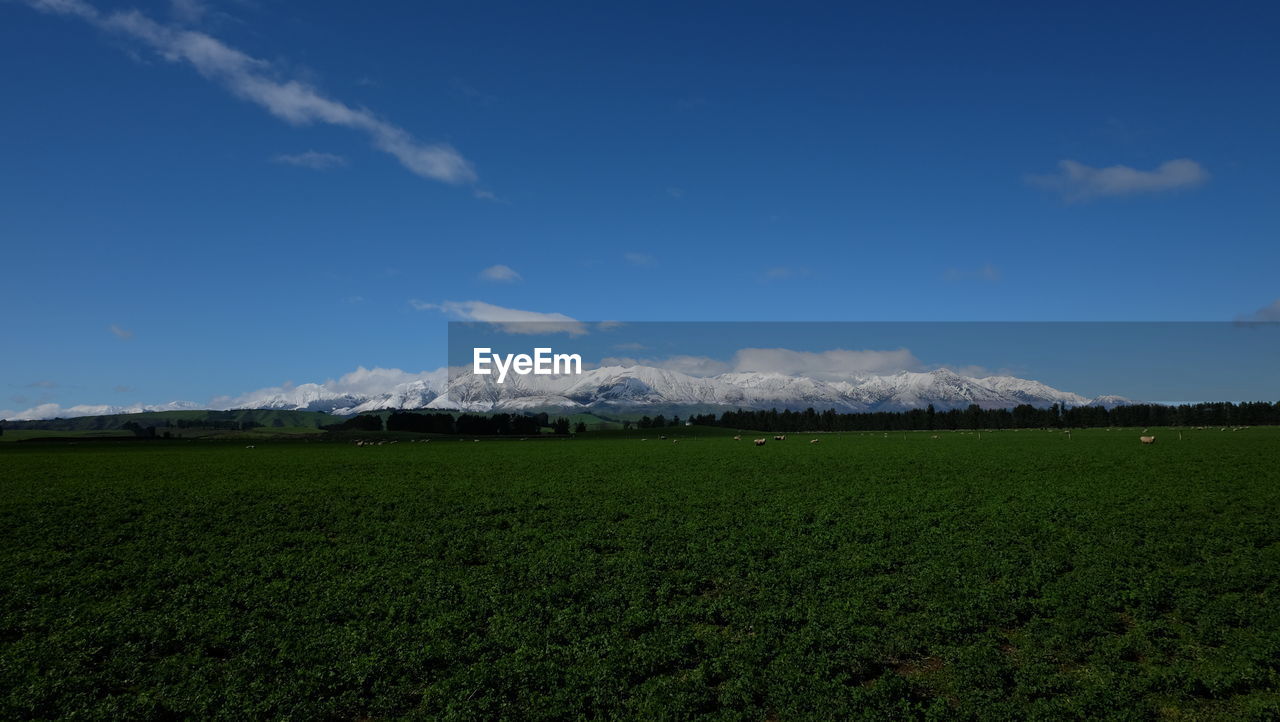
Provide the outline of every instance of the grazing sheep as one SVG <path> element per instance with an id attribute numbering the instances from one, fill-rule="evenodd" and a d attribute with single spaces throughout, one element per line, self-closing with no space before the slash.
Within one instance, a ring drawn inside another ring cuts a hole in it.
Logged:
<path id="1" fill-rule="evenodd" d="M 672 442 L 674 444 L 679 443 L 679 439 L 673 439 Z"/>
<path id="2" fill-rule="evenodd" d="M 762 438 L 758 439 L 754 439 L 754 445 L 757 446 L 762 446 L 766 444 L 766 439 Z"/>
<path id="3" fill-rule="evenodd" d="M 1143 444 L 1154 444 L 1156 440 L 1156 436 L 1140 436 L 1140 442 Z"/>
<path id="4" fill-rule="evenodd" d="M 660 435 L 659 439 L 662 440 L 666 440 L 668 436 L 664 435 Z"/>
<path id="5" fill-rule="evenodd" d="M 815 444 L 820 443 L 820 439 L 813 439 L 808 443 L 813 444 Z"/>
<path id="6" fill-rule="evenodd" d="M 248 449 L 252 449 L 256 448 L 255 445 L 248 445 L 244 448 Z"/>
<path id="7" fill-rule="evenodd" d="M 772 438 L 777 441 L 785 441 L 786 438 L 785 435 L 776 435 Z"/>
<path id="8" fill-rule="evenodd" d="M 735 435 L 733 438 L 733 440 L 738 441 L 736 440 L 741 440 L 741 436 L 739 435 Z"/>
<path id="9" fill-rule="evenodd" d="M 937 439 L 940 437 L 936 434 L 931 436 L 932 439 Z"/>

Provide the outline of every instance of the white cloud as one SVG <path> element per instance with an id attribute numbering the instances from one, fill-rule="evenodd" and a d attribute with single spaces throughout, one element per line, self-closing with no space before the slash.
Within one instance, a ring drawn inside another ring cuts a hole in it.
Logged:
<path id="1" fill-rule="evenodd" d="M 635 252 L 629 252 L 624 254 L 624 259 L 632 265 L 636 266 L 647 267 L 656 265 L 656 259 L 652 256 L 647 254 Z"/>
<path id="2" fill-rule="evenodd" d="M 976 280 L 993 282 L 1001 280 L 1001 271 L 989 262 L 979 268 L 973 269 L 949 268 L 944 275 L 949 280 Z"/>
<path id="3" fill-rule="evenodd" d="M 171 14 L 177 22 L 189 25 L 199 23 L 208 12 L 208 7 L 199 0 L 171 0 L 170 5 Z"/>
<path id="4" fill-rule="evenodd" d="M 778 348 L 745 348 L 738 350 L 728 362 L 709 357 L 681 355 L 661 358 L 608 357 L 601 360 L 602 365 L 636 366 L 650 366 L 701 377 L 718 375 L 724 373 L 778 373 L 790 376 L 800 376 L 829 381 L 847 379 L 851 377 L 870 374 L 889 374 L 901 371 L 918 371 L 925 367 L 908 349 L 886 350 L 854 350 L 836 349 L 820 352 L 809 352 Z"/>
<path id="5" fill-rule="evenodd" d="M 131 331 L 123 328 L 113 323 L 108 326 L 109 330 L 118 338 L 124 340 L 130 340 L 134 337 L 134 333 Z"/>
<path id="6" fill-rule="evenodd" d="M 1250 314 L 1238 316 L 1236 320 L 1239 322 L 1280 322 L 1280 299 L 1269 305 L 1261 308 Z"/>
<path id="7" fill-rule="evenodd" d="M 29 5 L 38 10 L 50 13 L 78 17 L 90 21 L 97 21 L 100 16 L 96 8 L 80 0 L 27 0 Z"/>
<path id="8" fill-rule="evenodd" d="M 447 370 L 443 368 L 415 373 L 408 372 L 395 368 L 367 368 L 360 366 L 355 370 L 336 379 L 329 379 L 321 383 L 308 383 L 297 385 L 287 382 L 278 386 L 261 388 L 235 397 L 225 396 L 215 397 L 212 401 L 213 408 L 255 408 L 267 405 L 304 407 L 317 398 L 327 398 L 337 395 L 348 395 L 361 398 L 388 393 L 403 385 L 419 382 L 438 392 L 444 389 L 447 378 Z"/>
<path id="9" fill-rule="evenodd" d="M 841 379 L 863 374 L 884 374 L 922 368 L 922 363 L 906 348 L 894 350 L 856 350 L 836 349 L 820 352 L 809 352 L 778 348 L 747 348 L 739 350 L 735 355 L 732 364 L 736 372 L 774 372 L 794 376 L 803 376 L 825 380 Z"/>
<path id="10" fill-rule="evenodd" d="M 480 278 L 490 281 L 501 282 L 513 282 L 522 280 L 521 275 L 513 269 L 508 266 L 501 264 L 497 264 L 484 269 L 480 273 Z"/>
<path id="11" fill-rule="evenodd" d="M 1014 375 L 1010 370 L 1006 369 L 996 370 L 992 370 L 980 365 L 965 365 L 959 366 L 943 364 L 932 366 L 929 370 L 945 369 L 962 376 L 981 379 L 993 376 L 1005 376 Z"/>
<path id="12" fill-rule="evenodd" d="M 1198 162 L 1184 158 L 1167 161 L 1151 171 L 1144 171 L 1121 165 L 1099 168 L 1089 166 L 1073 160 L 1064 160 L 1059 163 L 1059 173 L 1051 175 L 1033 175 L 1026 178 L 1030 183 L 1059 193 L 1069 202 L 1080 201 L 1100 197 L 1115 197 L 1143 193 L 1149 193 L 1191 188 L 1201 185 L 1208 180 L 1209 174 Z"/>
<path id="13" fill-rule="evenodd" d="M 182 410 L 204 408 L 197 404 L 181 400 L 158 405 L 144 405 L 138 404 L 125 406 L 84 404 L 64 407 L 56 403 L 45 403 L 23 410 L 0 410 L 0 418 L 12 420 L 34 420 L 88 416 L 139 413 L 150 411 L 163 411 Z"/>
<path id="14" fill-rule="evenodd" d="M 303 153 L 293 154 L 278 154 L 272 158 L 272 162 L 319 170 L 325 170 L 345 166 L 347 162 L 345 158 L 339 155 L 309 150 Z"/>
<path id="15" fill-rule="evenodd" d="M 135 40 L 150 48 L 166 61 L 188 64 L 206 78 L 223 86 L 234 95 L 261 107 L 271 114 L 293 125 L 329 124 L 365 134 L 376 148 L 394 157 L 404 167 L 419 176 L 452 184 L 473 183 L 478 177 L 469 162 L 450 145 L 423 143 L 405 130 L 380 118 L 368 109 L 352 107 L 329 97 L 302 81 L 283 78 L 270 63 L 250 56 L 207 34 L 157 22 L 135 10 L 103 13 L 81 0 L 26 0 L 36 10 L 82 19 L 104 30 Z"/>
<path id="16" fill-rule="evenodd" d="M 519 334 L 566 333 L 577 336 L 588 333 L 586 324 L 561 313 L 547 313 L 506 308 L 481 301 L 445 301 L 438 304 L 412 299 L 408 302 L 415 310 L 432 310 L 439 311 L 457 320 L 498 324 L 505 332 Z"/>
<path id="17" fill-rule="evenodd" d="M 663 358 L 607 357 L 600 360 L 600 366 L 647 366 L 677 372 L 696 377 L 706 377 L 718 375 L 733 370 L 730 364 L 723 361 L 703 356 L 677 355 Z"/>

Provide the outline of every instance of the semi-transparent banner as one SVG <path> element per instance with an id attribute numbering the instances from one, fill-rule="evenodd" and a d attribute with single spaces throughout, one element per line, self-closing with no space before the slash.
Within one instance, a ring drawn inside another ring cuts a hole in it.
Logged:
<path id="1" fill-rule="evenodd" d="M 970 407 L 1065 406 L 1265 401 L 1280 400 L 1280 323 L 1028 322 L 592 322 L 567 320 L 550 322 L 449 323 L 449 380 L 443 406 L 470 411 L 660 411 L 670 408 L 698 411 L 757 408 L 836 410 L 842 412 L 898 411 L 931 406 L 938 410 Z"/>

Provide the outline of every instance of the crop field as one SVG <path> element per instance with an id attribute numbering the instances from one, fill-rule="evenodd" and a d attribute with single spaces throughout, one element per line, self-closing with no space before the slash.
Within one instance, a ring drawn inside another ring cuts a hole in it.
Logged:
<path id="1" fill-rule="evenodd" d="M 933 719 L 1276 719 L 1280 714 L 1280 429 L 1154 430 L 1156 445 L 1139 445 L 1139 430 L 1055 432 L 796 434 L 758 448 L 721 430 L 681 428 L 679 444 L 617 431 L 537 442 L 448 440 L 355 447 L 352 443 L 207 441 L 8 443 L 0 445 L 0 718 L 504 718 Z"/>

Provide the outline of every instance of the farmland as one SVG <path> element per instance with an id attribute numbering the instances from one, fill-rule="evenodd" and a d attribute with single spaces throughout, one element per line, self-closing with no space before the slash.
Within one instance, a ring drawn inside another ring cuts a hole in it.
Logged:
<path id="1" fill-rule="evenodd" d="M 797 434 L 758 448 L 722 429 L 672 429 L 680 444 L 620 431 L 526 442 L 450 440 L 357 447 L 349 443 L 197 441 L 0 444 L 0 718 L 244 717 L 665 718 L 703 714 L 722 719 L 875 718 L 1066 718 L 1275 719 L 1280 705 L 1280 429 L 1152 430 L 1159 443 L 1139 446 L 1137 430 L 1046 432 Z"/>

